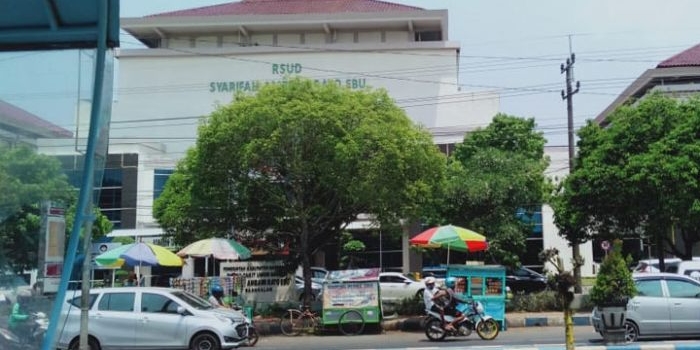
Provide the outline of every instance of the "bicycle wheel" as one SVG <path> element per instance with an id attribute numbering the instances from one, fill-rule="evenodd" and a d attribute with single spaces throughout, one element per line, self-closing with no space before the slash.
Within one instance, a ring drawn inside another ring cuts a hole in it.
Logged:
<path id="1" fill-rule="evenodd" d="M 342 314 L 339 319 L 339 329 L 343 335 L 355 335 L 359 334 L 363 331 L 365 324 L 364 318 L 361 313 L 355 310 L 349 310 Z"/>
<path id="2" fill-rule="evenodd" d="M 289 309 L 282 316 L 280 320 L 280 329 L 283 334 L 289 336 L 295 336 L 299 335 L 302 329 L 302 312 L 298 310 L 294 309 Z"/>

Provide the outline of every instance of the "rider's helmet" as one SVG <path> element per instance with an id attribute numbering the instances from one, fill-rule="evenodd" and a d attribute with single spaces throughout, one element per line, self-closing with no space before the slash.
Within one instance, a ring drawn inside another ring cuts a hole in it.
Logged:
<path id="1" fill-rule="evenodd" d="M 456 283 L 456 278 L 454 277 L 447 277 L 445 280 L 445 286 L 448 288 L 454 288 Z"/>
<path id="2" fill-rule="evenodd" d="M 31 292 L 23 290 L 18 293 L 16 298 L 16 302 L 23 306 L 25 306 L 30 302 L 32 297 Z"/>
<path id="3" fill-rule="evenodd" d="M 435 286 L 436 280 L 434 277 L 430 276 L 426 278 L 425 277 L 424 283 L 426 287 L 426 288 L 430 289 Z"/>
<path id="4" fill-rule="evenodd" d="M 218 298 L 223 296 L 223 289 L 220 285 L 216 284 L 218 285 L 213 285 L 211 288 L 211 295 L 212 295 Z"/>

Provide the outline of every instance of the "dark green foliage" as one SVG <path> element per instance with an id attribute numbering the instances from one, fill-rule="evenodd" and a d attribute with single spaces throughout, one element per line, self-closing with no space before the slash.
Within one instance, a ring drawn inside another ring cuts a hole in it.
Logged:
<path id="1" fill-rule="evenodd" d="M 536 132 L 534 119 L 526 119 L 500 114 L 493 118 L 492 123 L 485 128 L 476 130 L 467 134 L 462 144 L 457 145 L 449 163 L 444 194 L 437 197 L 440 202 L 436 205 L 439 209 L 429 224 L 452 224 L 465 227 L 485 235 L 489 242 L 489 252 L 496 261 L 505 265 L 516 266 L 519 262 L 518 256 L 525 252 L 525 238 L 532 232 L 532 227 L 519 219 L 515 214 L 522 210 L 527 216 L 540 209 L 549 185 L 543 174 L 550 161 L 544 154 L 545 139 L 541 132 Z"/>
<path id="2" fill-rule="evenodd" d="M 630 270 L 628 267 L 629 261 L 622 256 L 621 250 L 622 242 L 619 240 L 614 240 L 612 249 L 604 259 L 601 265 L 594 284 L 590 292 L 591 301 L 596 305 L 601 306 L 626 306 L 628 299 L 636 296 L 636 287 Z"/>
<path id="3" fill-rule="evenodd" d="M 692 256 L 692 248 L 700 239 L 700 177 L 696 174 L 700 173 L 700 99 L 677 100 L 658 94 L 653 94 L 636 103 L 620 107 L 609 117 L 609 125 L 604 128 L 591 121 L 579 131 L 578 153 L 573 171 L 563 182 L 551 202 L 555 215 L 555 222 L 562 236 L 575 245 L 591 240 L 593 234 L 600 238 L 610 239 L 626 237 L 649 239 L 663 249 L 655 255 L 672 254 L 689 260 Z M 684 244 L 673 245 L 670 233 L 673 229 L 682 238 Z"/>

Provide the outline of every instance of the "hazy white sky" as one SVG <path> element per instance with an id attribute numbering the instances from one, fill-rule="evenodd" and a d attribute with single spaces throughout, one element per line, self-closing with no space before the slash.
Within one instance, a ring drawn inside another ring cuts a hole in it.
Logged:
<path id="1" fill-rule="evenodd" d="M 696 19 L 700 11 L 700 1 L 690 0 L 527 0 L 396 0 L 392 2 L 432 9 L 447 9 L 449 13 L 449 39 L 461 43 L 460 81 L 466 90 L 501 89 L 501 112 L 535 118 L 540 128 L 550 140 L 549 145 L 566 145 L 566 106 L 559 92 L 564 86 L 564 76 L 560 72 L 560 65 L 569 55 L 569 36 L 576 56 L 575 78 L 581 82 L 581 90 L 574 98 L 575 125 L 579 126 L 599 113 L 637 77 L 663 60 L 700 42 L 700 22 Z M 121 17 L 138 17 L 155 13 L 225 3 L 220 0 L 121 0 Z M 134 41 L 126 36 L 122 38 L 126 41 Z"/>
<path id="2" fill-rule="evenodd" d="M 700 22 L 696 19 L 700 10 L 700 1 L 691 0 L 455 0 L 395 0 L 394 2 L 430 9 L 447 9 L 449 13 L 449 40 L 461 43 L 460 82 L 465 90 L 499 89 L 501 93 L 501 112 L 526 117 L 535 117 L 539 127 L 549 139 L 549 145 L 566 145 L 566 105 L 559 95 L 565 79 L 559 68 L 569 55 L 569 38 L 576 56 L 575 78 L 581 82 L 581 90 L 574 98 L 575 124 L 579 126 L 599 113 L 637 77 L 663 60 L 700 42 Z M 61 118 L 49 117 L 64 107 L 70 111 L 75 105 L 75 94 L 78 78 L 77 53 L 5 53 L 0 56 L 0 72 L 3 77 L 0 87 L 0 97 L 68 129 L 75 128 L 72 113 L 61 113 Z M 139 17 L 156 13 L 226 3 L 224 0 L 121 0 L 121 17 Z M 137 40 L 122 34 L 122 47 L 133 47 Z M 59 65 L 60 58 L 73 62 L 68 65 Z M 83 64 L 83 75 L 88 75 Z"/>

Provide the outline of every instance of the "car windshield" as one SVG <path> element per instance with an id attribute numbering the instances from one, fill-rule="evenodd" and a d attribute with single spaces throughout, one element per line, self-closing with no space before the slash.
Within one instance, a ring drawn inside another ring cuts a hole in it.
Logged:
<path id="1" fill-rule="evenodd" d="M 213 308 L 210 303 L 206 300 L 202 298 L 188 292 L 180 291 L 171 293 L 175 296 L 194 308 L 200 310 L 207 310 Z"/>

